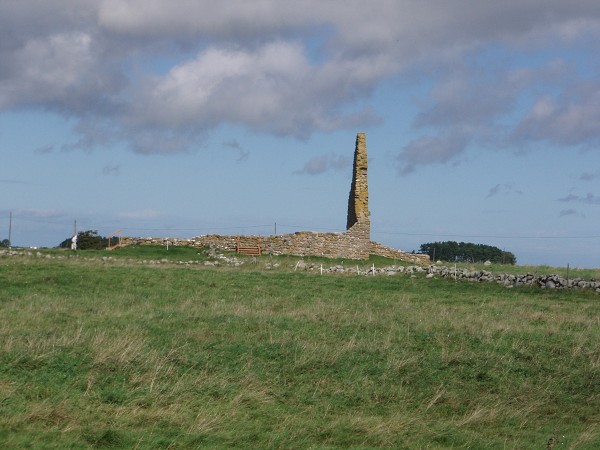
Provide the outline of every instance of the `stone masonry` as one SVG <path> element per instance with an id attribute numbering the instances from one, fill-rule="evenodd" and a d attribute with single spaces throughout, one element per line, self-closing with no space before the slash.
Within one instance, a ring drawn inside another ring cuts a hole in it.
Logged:
<path id="1" fill-rule="evenodd" d="M 364 242 L 346 233 L 331 233 L 298 232 L 290 234 L 263 236 L 240 236 L 241 245 L 254 245 L 259 241 L 264 254 L 278 255 L 317 256 L 355 260 L 367 259 L 370 254 L 422 265 L 430 262 L 428 255 L 414 254 L 388 247 L 376 242 L 370 241 L 366 257 L 364 250 Z M 238 236 L 216 235 L 202 235 L 190 238 L 123 237 L 123 245 L 161 245 L 166 246 L 168 241 L 170 246 L 189 246 L 199 248 L 209 247 L 221 251 L 235 251 L 237 242 Z"/>
<path id="2" fill-rule="evenodd" d="M 354 244 L 360 246 L 355 250 L 361 255 L 361 259 L 366 259 L 371 252 L 370 245 L 370 214 L 368 206 L 368 180 L 367 176 L 368 162 L 365 133 L 358 133 L 355 146 L 352 182 L 348 202 L 347 227 L 346 235 L 350 236 L 357 242 Z"/>
<path id="3" fill-rule="evenodd" d="M 368 181 L 367 176 L 368 162 L 366 146 L 366 138 L 365 133 L 358 133 L 355 146 L 352 183 L 348 203 L 347 228 L 348 232 L 357 226 L 367 233 L 367 238 L 370 238 L 370 214 L 368 206 Z"/>
<path id="4" fill-rule="evenodd" d="M 370 239 L 370 214 L 368 206 L 368 186 L 367 173 L 368 165 L 365 133 L 358 133 L 355 146 L 352 182 L 348 202 L 347 229 L 345 233 L 331 233 L 297 232 L 292 234 L 263 236 L 240 236 L 241 245 L 255 245 L 259 241 L 263 253 L 275 255 L 319 256 L 333 258 L 356 259 L 367 259 L 372 254 L 418 264 L 428 264 L 430 258 L 426 255 L 414 254 L 387 247 Z M 142 245 L 146 244 L 171 245 L 202 247 L 210 247 L 222 250 L 235 251 L 239 236 L 202 235 L 191 239 L 167 238 L 143 238 L 123 237 L 123 245 Z"/>

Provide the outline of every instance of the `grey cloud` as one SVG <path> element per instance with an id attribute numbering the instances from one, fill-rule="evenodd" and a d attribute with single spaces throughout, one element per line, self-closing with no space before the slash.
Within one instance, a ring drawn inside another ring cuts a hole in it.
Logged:
<path id="1" fill-rule="evenodd" d="M 465 124 L 478 125 L 482 123 L 488 124 L 489 120 L 510 110 L 515 98 L 516 90 L 515 86 L 508 86 L 498 80 L 483 80 L 480 74 L 471 73 L 467 68 L 462 68 L 459 72 L 445 78 L 432 89 L 429 103 L 417 117 L 415 125 L 420 128 L 430 126 L 448 126 L 458 124 Z M 493 84 L 497 85 L 496 89 L 488 88 Z"/>
<path id="2" fill-rule="evenodd" d="M 236 151 L 238 154 L 238 158 L 237 156 L 236 162 L 239 163 L 247 160 L 250 154 L 250 152 L 243 149 L 239 142 L 237 140 L 233 139 L 223 142 L 223 146 L 230 149 Z"/>
<path id="3" fill-rule="evenodd" d="M 115 164 L 108 164 L 102 168 L 102 173 L 105 175 L 119 176 L 120 174 L 120 166 Z"/>
<path id="4" fill-rule="evenodd" d="M 579 196 L 572 194 L 570 194 L 565 197 L 558 199 L 558 201 L 563 202 L 570 202 L 577 201 L 581 198 Z"/>
<path id="5" fill-rule="evenodd" d="M 11 72 L 3 74 L 4 81 L 0 86 L 0 108 L 6 108 L 24 103 L 45 103 L 67 97 L 69 88 L 83 79 L 93 59 L 90 54 L 91 37 L 83 33 L 73 32 L 52 35 L 29 40 L 20 48 L 13 51 L 3 63 Z"/>
<path id="6" fill-rule="evenodd" d="M 373 122 L 372 112 L 366 110 L 345 114 L 339 112 L 340 106 L 356 98 L 361 86 L 368 91 L 379 75 L 379 68 L 374 68 L 370 61 L 355 61 L 342 64 L 328 63 L 318 67 L 310 63 L 301 45 L 283 42 L 273 42 L 251 51 L 212 48 L 201 53 L 194 59 L 175 67 L 163 77 L 149 81 L 136 97 L 131 121 L 139 128 L 188 130 L 192 134 L 196 131 L 209 129 L 223 122 L 246 125 L 251 128 L 280 135 L 290 135 L 300 138 L 306 137 L 313 130 L 329 131 L 358 121 Z"/>
<path id="7" fill-rule="evenodd" d="M 563 81 L 569 76 L 574 76 L 572 68 L 562 60 L 555 60 L 535 68 L 515 68 L 508 70 L 496 64 L 474 68 L 463 62 L 455 67 L 449 66 L 445 67 L 450 73 L 444 75 L 432 88 L 427 99 L 423 105 L 423 109 L 417 117 L 415 123 L 416 127 L 463 125 L 468 124 L 472 126 L 489 125 L 494 120 L 512 111 L 520 94 L 534 83 L 538 86 L 542 84 L 553 85 Z"/>
<path id="8" fill-rule="evenodd" d="M 7 109 L 13 107 L 36 107 L 41 106 L 58 112 L 77 116 L 91 112 L 98 113 L 107 108 L 115 108 L 111 104 L 116 102 L 116 98 L 110 98 L 122 90 L 126 84 L 125 76 L 110 68 L 110 64 L 97 56 L 102 50 L 96 47 L 94 36 L 85 32 L 75 31 L 55 33 L 28 40 L 20 47 L 1 54 L 4 68 L 0 74 L 0 109 Z"/>
<path id="9" fill-rule="evenodd" d="M 563 202 L 568 202 L 566 203 L 572 202 L 588 204 L 596 205 L 600 205 L 600 197 L 592 193 L 588 193 L 584 196 L 577 195 L 573 194 L 570 194 L 565 197 L 558 199 L 558 201 Z"/>
<path id="10" fill-rule="evenodd" d="M 262 40 L 265 35 L 279 34 L 284 35 L 306 27 L 311 27 L 327 21 L 330 17 L 320 18 L 315 14 L 315 9 L 321 13 L 327 8 L 315 0 L 298 2 L 279 2 L 271 0 L 255 0 L 251 2 L 243 0 L 229 0 L 225 2 L 215 2 L 192 0 L 180 0 L 175 9 L 169 1 L 161 0 L 130 0 L 126 2 L 119 0 L 105 0 L 99 3 L 98 21 L 101 28 L 126 36 L 147 39 L 156 39 L 175 38 L 181 41 L 191 41 L 201 39 L 242 41 Z"/>
<path id="11" fill-rule="evenodd" d="M 402 149 L 396 160 L 400 174 L 405 174 L 413 172 L 418 166 L 434 164 L 445 163 L 454 159 L 463 152 L 469 143 L 468 138 L 462 133 L 458 132 L 454 132 L 450 134 L 432 137 L 425 137 L 412 141 Z"/>
<path id="12" fill-rule="evenodd" d="M 526 140 L 539 141 L 546 141 L 554 144 L 571 146 L 597 144 L 600 140 L 600 82 L 582 82 L 578 80 L 577 84 L 569 87 L 559 96 L 544 95 L 538 98 L 516 128 L 511 138 L 517 142 Z"/>
<path id="13" fill-rule="evenodd" d="M 158 128 L 149 127 L 136 127 L 125 132 L 129 141 L 130 145 L 134 152 L 146 155 L 159 154 L 174 154 L 188 152 L 195 150 L 202 135 L 202 131 L 180 129 Z"/>
<path id="14" fill-rule="evenodd" d="M 559 33 L 564 39 L 575 36 L 584 29 L 593 29 L 589 21 L 600 14 L 598 4 L 585 0 L 573 0 L 567 4 L 558 1 L 546 2 L 538 0 L 512 0 L 496 4 L 458 0 L 451 3 L 443 0 L 424 0 L 420 2 L 391 0 L 372 0 L 366 8 L 362 0 L 305 0 L 298 2 L 285 2 L 274 0 L 229 0 L 225 2 L 213 2 L 193 0 L 180 0 L 176 9 L 166 0 L 105 0 L 98 3 L 98 23 L 102 29 L 122 35 L 146 39 L 175 38 L 181 40 L 197 41 L 200 37 L 215 40 L 229 39 L 238 42 L 262 41 L 266 35 L 282 37 L 297 34 L 304 30 L 313 32 L 321 27 L 333 28 L 331 51 L 350 53 L 371 52 L 375 49 L 395 50 L 403 55 L 423 53 L 438 47 L 464 47 L 489 39 L 529 43 L 532 37 L 544 33 Z"/>
<path id="15" fill-rule="evenodd" d="M 404 148 L 399 157 L 400 160 L 410 160 L 402 172 L 410 172 L 419 164 L 423 165 L 450 161 L 466 150 L 469 143 L 478 143 L 480 148 L 493 147 L 499 148 L 510 147 L 513 143 L 509 137 L 511 130 L 503 120 L 508 115 L 512 114 L 521 97 L 525 94 L 530 94 L 532 89 L 559 84 L 573 74 L 572 67 L 560 60 L 555 60 L 534 68 L 519 68 L 507 70 L 494 64 L 484 67 L 471 67 L 465 63 L 445 66 L 451 74 L 446 74 L 434 83 L 426 99 L 420 101 L 421 111 L 417 116 L 413 125 L 416 130 L 427 130 L 436 129 L 442 140 L 429 137 L 415 141 Z"/>
<path id="16" fill-rule="evenodd" d="M 486 198 L 490 198 L 500 194 L 516 194 L 521 195 L 524 193 L 520 190 L 515 188 L 514 184 L 497 184 L 490 189 Z"/>
<path id="17" fill-rule="evenodd" d="M 236 139 L 232 139 L 232 140 L 225 141 L 223 142 L 223 146 L 229 148 L 237 150 L 241 149 L 241 145 L 240 144 Z"/>
<path id="18" fill-rule="evenodd" d="M 54 146 L 52 145 L 44 145 L 46 146 L 39 147 L 34 150 L 36 152 L 34 153 L 42 154 L 46 154 L 53 153 L 54 151 Z"/>
<path id="19" fill-rule="evenodd" d="M 497 195 L 501 188 L 501 186 L 502 185 L 498 184 L 491 188 L 487 196 L 487 198 L 493 197 L 493 196 Z"/>
<path id="20" fill-rule="evenodd" d="M 437 137 L 420 139 L 407 145 L 398 160 L 407 172 L 420 165 L 454 160 L 470 141 L 482 140 L 493 132 L 494 119 L 512 112 L 518 93 L 532 82 L 528 72 L 480 76 L 482 68 L 468 63 L 457 70 L 455 61 L 474 56 L 489 43 L 529 49 L 555 42 L 575 42 L 583 35 L 599 36 L 600 4 L 584 0 L 567 1 L 513 0 L 506 2 L 372 0 L 367 6 L 361 0 L 304 0 L 299 2 L 230 0 L 226 2 L 180 0 L 175 8 L 168 0 L 45 0 L 8 0 L 0 3 L 0 110 L 23 108 L 50 110 L 75 120 L 80 139 L 63 147 L 67 149 L 89 149 L 123 140 L 132 150 L 145 154 L 193 151 L 209 131 L 226 122 L 262 132 L 305 139 L 314 131 L 328 131 L 379 122 L 378 112 L 370 110 L 368 100 L 379 83 L 436 61 L 441 73 L 451 73 L 450 77 L 437 79 L 431 102 L 425 105 L 415 124 L 422 129 L 433 126 L 433 136 L 451 136 L 449 141 Z M 551 139 L 565 144 L 590 142 L 598 137 L 597 87 L 590 87 L 588 94 L 569 100 L 554 99 L 556 112 L 547 117 L 527 116 L 515 137 L 524 142 L 541 138 L 547 126 L 557 128 Z M 166 73 L 147 68 L 149 63 L 167 56 L 181 62 Z M 472 130 L 469 140 L 456 138 L 466 126 Z"/>
<path id="21" fill-rule="evenodd" d="M 308 161 L 301 170 L 294 172 L 299 174 L 318 175 L 333 170 L 344 170 L 352 164 L 350 158 L 333 153 L 328 154 L 315 157 Z"/>
<path id="22" fill-rule="evenodd" d="M 574 216 L 585 218 L 585 215 L 573 209 L 565 209 L 567 210 L 562 210 L 559 212 L 559 216 L 561 217 Z"/>
<path id="23" fill-rule="evenodd" d="M 90 151 L 95 148 L 110 144 L 119 140 L 119 130 L 113 121 L 100 118 L 92 118 L 84 117 L 74 125 L 73 130 L 79 138 L 76 142 L 66 143 L 60 148 L 64 151 L 81 150 Z"/>
<path id="24" fill-rule="evenodd" d="M 584 173 L 580 176 L 580 180 L 585 181 L 592 181 L 598 178 L 600 178 L 600 170 L 599 170 L 595 172 L 588 172 Z"/>

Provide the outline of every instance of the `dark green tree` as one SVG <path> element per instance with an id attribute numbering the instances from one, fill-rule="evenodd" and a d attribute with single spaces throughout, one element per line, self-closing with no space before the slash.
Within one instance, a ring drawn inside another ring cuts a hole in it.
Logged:
<path id="1" fill-rule="evenodd" d="M 9 248 L 10 246 L 10 241 L 7 239 L 2 239 L 4 240 L 0 241 L 0 247 L 3 248 Z"/>
<path id="2" fill-rule="evenodd" d="M 80 250 L 96 249 L 97 250 L 106 249 L 109 245 L 109 239 L 105 237 L 100 236 L 96 230 L 88 230 L 86 231 L 81 231 L 77 233 L 77 249 Z M 72 238 L 67 238 L 59 244 L 58 248 L 71 248 Z"/>
<path id="3" fill-rule="evenodd" d="M 514 254 L 502 250 L 496 247 L 482 244 L 448 241 L 438 242 L 422 244 L 419 252 L 427 254 L 433 259 L 451 262 L 463 262 L 478 263 L 489 261 L 493 263 L 506 264 L 516 264 L 516 258 Z"/>

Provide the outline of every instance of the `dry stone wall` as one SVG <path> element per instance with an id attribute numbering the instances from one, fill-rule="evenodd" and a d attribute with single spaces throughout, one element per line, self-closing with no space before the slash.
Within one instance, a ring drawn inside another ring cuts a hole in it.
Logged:
<path id="1" fill-rule="evenodd" d="M 433 265 L 427 266 L 423 265 L 378 267 L 374 265 L 367 269 L 362 269 L 357 265 L 338 265 L 326 267 L 321 263 L 310 263 L 300 260 L 293 269 L 298 270 L 318 272 L 322 274 L 343 274 L 369 276 L 381 275 L 390 276 L 404 274 L 413 277 L 423 275 L 427 278 L 448 278 L 458 281 L 497 283 L 503 285 L 508 288 L 526 286 L 548 289 L 592 289 L 600 294 L 600 281 L 593 279 L 588 280 L 581 278 L 566 278 L 556 274 L 548 275 L 525 274 L 525 275 L 494 273 L 482 270 L 473 270 Z M 244 264 L 244 260 L 236 257 L 229 257 L 219 253 L 214 254 L 215 261 L 190 260 L 186 261 L 171 261 L 167 259 L 156 259 L 144 260 L 132 258 L 125 260 L 109 256 L 97 257 L 90 257 L 82 256 L 86 251 L 68 252 L 57 255 L 28 250 L 5 249 L 0 251 L 0 258 L 31 258 L 51 260 L 59 260 L 78 259 L 86 261 L 98 261 L 109 264 L 114 263 L 122 264 L 123 262 L 147 265 L 186 265 L 220 266 L 222 265 L 238 267 Z M 165 238 L 135 238 L 134 241 L 139 244 L 160 244 Z M 268 270 L 279 267 L 279 263 L 267 263 L 264 267 Z M 191 245 L 191 239 L 179 239 L 179 244 Z"/>
<path id="2" fill-rule="evenodd" d="M 370 254 L 406 262 L 422 265 L 426 265 L 430 263 L 430 257 L 426 254 L 418 254 L 406 252 L 383 245 L 377 242 L 371 241 L 370 246 Z"/>
<path id="3" fill-rule="evenodd" d="M 363 238 L 354 236 L 350 233 L 330 233 L 299 232 L 291 234 L 264 236 L 241 236 L 203 235 L 188 239 L 174 238 L 152 238 L 123 237 L 123 245 L 163 245 L 190 246 L 199 248 L 207 247 L 223 251 L 235 251 L 239 237 L 241 246 L 248 246 L 260 243 L 263 253 L 274 255 L 319 256 L 331 258 L 342 258 L 359 260 L 368 258 L 370 254 L 377 255 L 417 264 L 429 264 L 429 257 L 425 255 L 414 254 L 391 248 L 375 242 L 369 241 L 365 242 Z"/>

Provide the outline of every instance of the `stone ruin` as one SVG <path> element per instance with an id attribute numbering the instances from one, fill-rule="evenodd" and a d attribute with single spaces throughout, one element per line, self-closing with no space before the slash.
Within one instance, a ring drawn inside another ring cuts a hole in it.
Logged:
<path id="1" fill-rule="evenodd" d="M 367 253 L 366 259 L 371 252 L 370 227 L 370 213 L 368 205 L 368 180 L 367 176 L 368 162 L 365 133 L 358 133 L 356 140 L 353 167 L 353 174 L 350 192 L 348 201 L 347 228 L 346 234 L 355 238 L 361 243 L 362 249 L 362 253 Z"/>
<path id="2" fill-rule="evenodd" d="M 347 230 L 342 233 L 297 232 L 292 234 L 286 234 L 266 236 L 239 236 L 203 235 L 189 239 L 159 238 L 143 238 L 123 237 L 123 245 L 142 245 L 146 244 L 163 245 L 175 245 L 213 248 L 226 251 L 235 251 L 241 241 L 250 245 L 259 241 L 263 253 L 276 255 L 317 256 L 361 260 L 368 259 L 371 254 L 418 264 L 428 264 L 430 260 L 428 255 L 410 253 L 388 247 L 370 240 L 370 214 L 368 204 L 368 163 L 365 133 L 358 133 L 356 139 L 351 187 L 348 201 Z"/>

